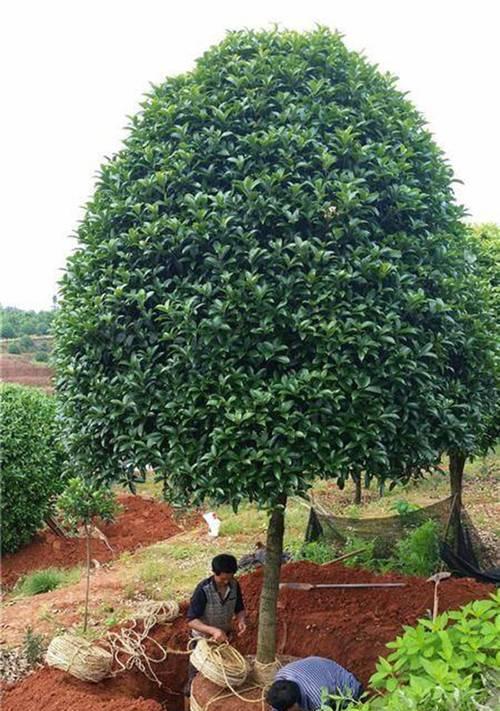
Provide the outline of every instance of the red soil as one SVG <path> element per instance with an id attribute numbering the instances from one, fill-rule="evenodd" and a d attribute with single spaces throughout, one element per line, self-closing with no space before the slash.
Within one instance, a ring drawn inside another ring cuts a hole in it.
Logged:
<path id="1" fill-rule="evenodd" d="M 432 607 L 433 586 L 422 579 L 393 575 L 376 576 L 363 570 L 346 568 L 339 564 L 322 566 L 301 562 L 283 567 L 282 580 L 302 582 L 406 582 L 406 587 L 401 589 L 319 590 L 307 592 L 284 590 L 280 591 L 278 652 L 300 657 L 314 654 L 333 658 L 351 671 L 366 685 L 375 668 L 378 656 L 386 653 L 385 644 L 401 633 L 403 624 L 412 625 Z M 130 699 L 146 698 L 165 701 L 168 711 L 180 711 L 182 707 L 182 687 L 185 682 L 187 667 L 187 656 L 170 654 L 165 662 L 154 668 L 164 686 L 159 688 L 149 682 L 138 672 L 129 672 L 97 685 L 83 684 L 54 669 L 42 669 L 5 693 L 3 711 L 39 711 L 84 711 L 100 707 L 106 711 L 159 711 L 158 705 L 142 706 Z M 467 579 L 448 579 L 440 585 L 440 610 L 455 609 L 471 600 L 485 598 L 495 588 Z M 248 615 L 248 632 L 237 644 L 244 654 L 255 654 L 258 604 L 263 574 L 258 571 L 241 579 Z M 185 620 L 181 618 L 172 625 L 158 626 L 154 631 L 154 638 L 170 649 L 185 650 L 188 636 Z M 210 704 L 211 711 L 255 711 L 255 704 L 245 703 L 233 697 Z M 213 687 L 200 680 L 193 687 L 197 699 L 203 706 L 213 695 Z"/>
<path id="2" fill-rule="evenodd" d="M 92 558 L 102 563 L 112 559 L 125 550 L 132 550 L 170 537 L 181 530 L 173 518 L 172 511 L 167 504 L 139 496 L 123 495 L 118 498 L 123 509 L 114 523 L 100 525 L 99 529 L 105 534 L 114 552 L 110 551 L 103 541 L 96 538 L 92 539 Z M 2 581 L 4 585 L 11 586 L 21 576 L 33 570 L 51 567 L 72 567 L 86 560 L 85 538 L 74 538 L 62 539 L 49 530 L 45 530 L 34 538 L 32 542 L 15 553 L 5 556 L 2 560 Z"/>
<path id="3" fill-rule="evenodd" d="M 38 387 L 48 391 L 53 390 L 53 370 L 45 365 L 39 364 L 35 364 L 28 359 L 22 356 L 12 355 L 0 353 L 0 374 L 2 382 L 12 382 L 27 386 Z"/>

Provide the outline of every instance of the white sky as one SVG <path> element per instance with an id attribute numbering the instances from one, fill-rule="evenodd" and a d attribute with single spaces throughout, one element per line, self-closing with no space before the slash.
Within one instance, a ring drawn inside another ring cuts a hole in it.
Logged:
<path id="1" fill-rule="evenodd" d="M 274 21 L 287 28 L 307 29 L 318 23 L 343 31 L 348 48 L 364 51 L 369 59 L 400 77 L 399 88 L 410 92 L 410 97 L 427 118 L 438 143 L 444 149 L 463 185 L 457 185 L 457 194 L 475 222 L 500 221 L 499 180 L 500 159 L 499 38 L 500 3 L 496 0 L 298 0 L 186 0 L 174 3 L 165 0 L 6 0 L 3 4 L 0 45 L 3 80 L 2 180 L 3 226 L 0 283 L 0 304 L 36 309 L 49 308 L 65 260 L 76 242 L 70 237 L 82 216 L 82 206 L 92 193 L 95 174 L 104 159 L 120 148 L 127 115 L 137 112 L 140 99 L 151 83 L 188 69 L 205 49 L 222 39 L 226 29 L 269 27 Z"/>

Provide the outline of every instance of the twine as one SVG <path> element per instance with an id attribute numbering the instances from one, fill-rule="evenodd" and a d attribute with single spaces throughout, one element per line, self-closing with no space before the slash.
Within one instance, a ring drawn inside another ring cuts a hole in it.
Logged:
<path id="1" fill-rule="evenodd" d="M 197 642 L 190 659 L 193 666 L 205 677 L 220 687 L 234 688 L 240 686 L 246 681 L 249 669 L 246 661 L 242 654 L 228 643 L 218 644 L 212 640 L 201 638 Z"/>
<path id="2" fill-rule="evenodd" d="M 110 674 L 113 659 L 112 654 L 106 650 L 77 635 L 67 633 L 53 639 L 48 647 L 45 659 L 47 664 L 67 672 L 83 681 L 98 682 Z"/>
<path id="3" fill-rule="evenodd" d="M 255 683 L 237 691 L 235 687 L 240 687 L 246 681 L 249 671 L 249 665 L 246 659 L 233 647 L 227 643 L 219 645 L 212 640 L 200 639 L 191 655 L 191 663 L 203 676 L 217 685 L 229 689 L 229 692 L 223 689 L 201 706 L 191 691 L 190 711 L 207 711 L 210 705 L 225 698 L 234 696 L 246 703 L 260 703 L 263 711 L 265 707 L 265 691 L 272 682 L 277 670 L 282 666 L 278 659 L 266 664 L 255 660 L 253 664 L 253 679 Z M 260 689 L 261 693 L 258 698 L 252 699 L 246 698 L 241 694 L 255 689 Z"/>
<path id="4" fill-rule="evenodd" d="M 271 685 L 277 672 L 282 666 L 281 662 L 277 659 L 270 663 L 263 663 L 255 659 L 253 666 L 252 676 L 257 685 L 265 689 Z"/>
<path id="5" fill-rule="evenodd" d="M 120 633 L 108 632 L 106 636 L 113 658 L 118 668 L 113 674 L 114 676 L 124 671 L 131 670 L 134 666 L 149 679 L 162 687 L 162 683 L 158 678 L 151 665 L 161 663 L 165 661 L 169 653 L 180 654 L 188 654 L 189 651 L 171 649 L 163 646 L 153 638 L 149 636 L 150 631 L 156 624 L 170 622 L 179 615 L 179 604 L 174 601 L 164 601 L 160 602 L 148 601 L 141 605 L 140 612 L 144 626 L 141 633 L 136 628 L 138 620 L 134 619 L 129 627 L 121 629 Z M 147 639 L 160 651 L 160 656 L 154 657 L 147 654 L 145 646 Z"/>

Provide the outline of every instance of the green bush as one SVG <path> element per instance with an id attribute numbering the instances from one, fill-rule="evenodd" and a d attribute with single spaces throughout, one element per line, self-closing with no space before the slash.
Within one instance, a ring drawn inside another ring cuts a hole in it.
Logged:
<path id="1" fill-rule="evenodd" d="M 43 661 L 43 657 L 47 648 L 47 644 L 44 636 L 33 630 L 31 626 L 28 626 L 24 635 L 22 647 L 28 663 L 31 667 Z"/>
<path id="2" fill-rule="evenodd" d="M 306 560 L 318 564 L 324 564 L 336 558 L 337 555 L 333 547 L 325 542 L 321 541 L 311 541 L 313 542 L 293 544 L 289 545 L 288 548 L 292 554 L 294 559 L 299 560 Z"/>
<path id="3" fill-rule="evenodd" d="M 8 349 L 8 353 L 13 354 L 21 354 L 21 349 L 18 342 L 17 341 L 10 344 L 9 343 Z"/>
<path id="4" fill-rule="evenodd" d="M 49 358 L 49 356 L 47 352 L 43 351 L 40 351 L 35 354 L 34 359 L 35 361 L 40 362 L 48 362 Z"/>
<path id="5" fill-rule="evenodd" d="M 33 339 L 28 335 L 23 335 L 19 340 L 19 345 L 23 353 L 24 352 L 31 352 L 35 350 L 35 345 Z"/>
<path id="6" fill-rule="evenodd" d="M 76 582 L 80 576 L 80 571 L 76 569 L 68 571 L 56 568 L 49 568 L 36 571 L 25 576 L 22 580 L 16 587 L 16 591 L 25 596 L 31 596 L 47 592 L 69 583 Z"/>
<path id="7" fill-rule="evenodd" d="M 347 541 L 342 550 L 342 554 L 353 553 L 360 550 L 360 552 L 344 561 L 344 565 L 351 567 L 361 567 L 375 571 L 379 571 L 379 561 L 375 558 L 374 553 L 376 542 L 376 538 L 370 541 L 352 535 Z"/>
<path id="8" fill-rule="evenodd" d="M 386 659 L 380 659 L 375 673 L 371 678 L 369 685 L 385 693 L 383 698 L 364 705 L 363 709 L 431 709 L 435 711 L 443 709 L 463 709 L 474 708 L 473 701 L 484 700 L 488 695 L 489 680 L 500 673 L 500 594 L 497 590 L 489 599 L 471 602 L 458 611 L 441 614 L 435 621 L 421 620 L 416 627 L 404 626 L 405 634 L 388 644 L 388 648 L 394 650 Z M 411 702 L 401 706 L 401 698 L 408 698 Z"/>
<path id="9" fill-rule="evenodd" d="M 2 498 L 1 505 L 2 527 L 1 553 L 9 553 L 29 542 L 34 534 L 42 525 L 52 497 L 62 489 L 63 482 L 60 473 L 63 462 L 62 448 L 58 438 L 58 426 L 56 420 L 56 405 L 53 397 L 38 390 L 11 384 L 3 384 L 0 388 L 0 440 L 2 444 L 0 455 L 2 470 Z"/>
<path id="10" fill-rule="evenodd" d="M 427 521 L 408 533 L 408 535 L 397 543 L 393 557 L 394 568 L 405 574 L 410 575 L 428 576 L 435 572 L 440 560 L 439 553 L 438 525 L 433 521 Z"/>

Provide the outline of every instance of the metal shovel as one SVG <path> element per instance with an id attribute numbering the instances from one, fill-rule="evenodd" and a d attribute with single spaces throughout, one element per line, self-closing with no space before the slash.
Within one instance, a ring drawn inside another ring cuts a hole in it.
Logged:
<path id="1" fill-rule="evenodd" d="M 321 584 L 299 583 L 280 583 L 279 588 L 290 589 L 305 591 L 309 591 L 315 589 L 336 588 L 334 589 L 375 588 L 387 588 L 404 587 L 406 583 L 368 583 L 334 584 Z"/>

